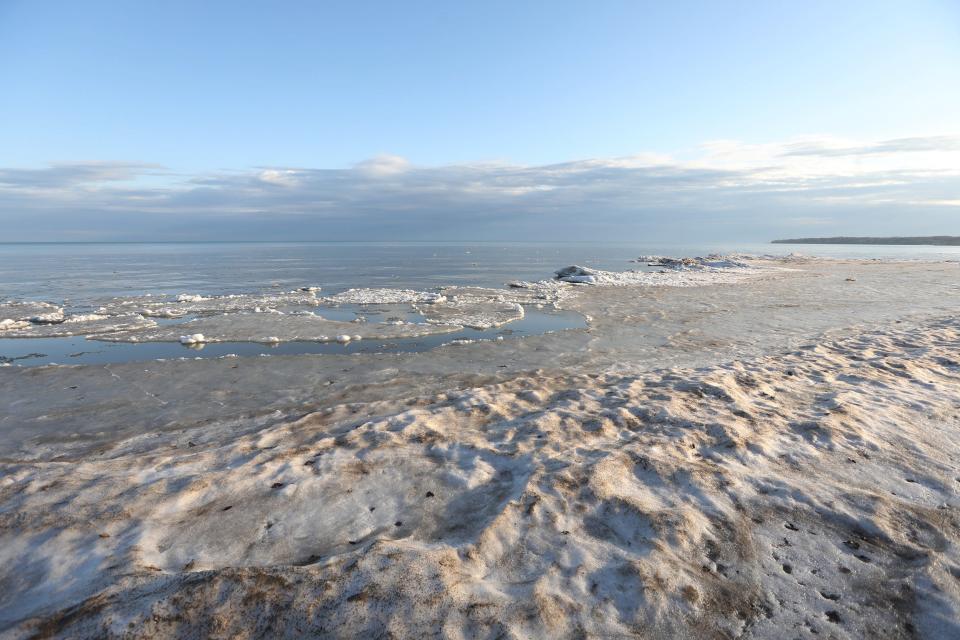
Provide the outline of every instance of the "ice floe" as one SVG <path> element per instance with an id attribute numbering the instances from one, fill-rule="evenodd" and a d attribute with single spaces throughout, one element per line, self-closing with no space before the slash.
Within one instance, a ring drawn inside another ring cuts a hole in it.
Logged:
<path id="1" fill-rule="evenodd" d="M 408 289 L 374 288 L 361 288 L 357 289 L 350 289 L 332 296 L 323 299 L 329 303 L 338 304 L 427 304 L 444 301 L 444 296 L 434 292 L 420 291 Z"/>
<path id="2" fill-rule="evenodd" d="M 68 316 L 59 323 L 34 323 L 22 321 L 0 321 L 0 338 L 43 338 L 66 337 L 80 335 L 86 336 L 121 331 L 132 333 L 156 326 L 156 322 L 138 315 L 110 316 L 98 314 L 87 314 L 83 315 Z"/>
<path id="3" fill-rule="evenodd" d="M 520 304 L 511 302 L 495 302 L 472 299 L 431 304 L 417 307 L 428 323 L 440 325 L 455 325 L 484 330 L 500 326 L 524 317 L 524 309 Z"/>
<path id="4" fill-rule="evenodd" d="M 528 282 L 520 281 L 508 282 L 508 288 L 502 289 L 462 286 L 451 286 L 442 288 L 441 292 L 443 296 L 452 301 L 472 301 L 479 302 L 484 301 L 504 303 L 529 304 L 547 304 L 559 301 L 568 292 L 568 288 L 553 281 Z"/>
<path id="5" fill-rule="evenodd" d="M 18 330 L 29 327 L 31 323 L 25 320 L 16 320 L 8 318 L 0 320 L 0 331 Z"/>
<path id="6" fill-rule="evenodd" d="M 0 303 L 0 321 L 6 320 L 27 322 L 39 324 L 58 323 L 64 321 L 64 311 L 62 307 L 51 303 L 27 301 L 9 301 Z"/>
<path id="7" fill-rule="evenodd" d="M 314 291 L 294 291 L 282 293 L 252 294 L 235 294 L 219 296 L 206 296 L 191 294 L 180 294 L 174 300 L 163 296 L 140 296 L 117 298 L 108 301 L 98 309 L 99 313 L 107 314 L 138 313 L 145 316 L 169 318 L 176 318 L 188 315 L 202 315 L 259 310 L 276 311 L 278 307 L 282 308 L 297 307 L 315 307 L 320 303 Z"/>
<path id="8" fill-rule="evenodd" d="M 225 342 L 255 342 L 269 344 L 298 341 L 329 342 L 332 335 L 336 341 L 346 342 L 364 339 L 394 339 L 416 337 L 453 332 L 463 327 L 453 324 L 424 324 L 406 323 L 399 325 L 380 323 L 356 323 L 330 320 L 316 315 L 233 313 L 199 318 L 183 323 L 156 327 L 143 331 L 122 331 L 94 336 L 98 340 L 117 342 L 183 342 L 182 338 L 200 335 L 204 343 Z"/>

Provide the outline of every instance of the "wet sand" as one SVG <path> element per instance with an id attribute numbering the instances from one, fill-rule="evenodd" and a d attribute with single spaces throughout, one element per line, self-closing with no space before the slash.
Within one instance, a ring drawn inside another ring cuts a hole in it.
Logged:
<path id="1" fill-rule="evenodd" d="M 0 398 L 8 409 L 0 442 L 0 627 L 3 637 L 294 637 L 308 633 L 332 637 L 431 637 L 950 638 L 960 634 L 957 488 L 960 484 L 960 323 L 957 319 L 958 264 L 792 261 L 789 268 L 746 281 L 699 287 L 578 287 L 560 305 L 589 316 L 589 328 L 515 340 L 443 347 L 427 353 L 227 359 L 0 370 Z"/>

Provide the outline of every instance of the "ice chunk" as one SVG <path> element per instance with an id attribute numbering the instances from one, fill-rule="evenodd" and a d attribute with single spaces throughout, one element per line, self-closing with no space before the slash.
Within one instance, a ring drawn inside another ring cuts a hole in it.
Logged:
<path id="1" fill-rule="evenodd" d="M 588 268 L 576 265 L 572 265 L 556 271 L 556 278 L 561 281 L 579 284 L 597 284 L 597 272 Z"/>
<path id="2" fill-rule="evenodd" d="M 205 336 L 201 333 L 196 333 L 194 334 L 186 335 L 182 335 L 178 338 L 180 343 L 186 345 L 191 345 L 198 344 L 206 342 Z"/>
<path id="3" fill-rule="evenodd" d="M 30 322 L 23 320 L 16 320 L 8 318 L 0 320 L 0 332 L 7 331 L 24 329 L 30 326 Z"/>
<path id="4" fill-rule="evenodd" d="M 56 324 L 64 321 L 64 315 L 62 310 L 46 313 L 38 314 L 29 318 L 30 322 L 38 324 Z"/>
<path id="5" fill-rule="evenodd" d="M 336 341 L 342 343 L 346 343 L 351 341 L 351 336 L 349 335 L 344 334 L 342 335 L 337 336 Z"/>

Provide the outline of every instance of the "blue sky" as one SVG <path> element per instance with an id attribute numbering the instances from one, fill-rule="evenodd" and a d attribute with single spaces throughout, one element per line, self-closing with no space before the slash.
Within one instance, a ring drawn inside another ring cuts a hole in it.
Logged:
<path id="1" fill-rule="evenodd" d="M 0 222 L 19 222 L 16 239 L 183 238 L 212 232 L 227 219 L 238 235 L 275 232 L 297 238 L 302 233 L 369 236 L 384 221 L 414 235 L 433 231 L 443 210 L 445 234 L 466 238 L 470 233 L 537 236 L 549 223 L 555 235 L 643 233 L 655 226 L 663 235 L 683 232 L 654 221 L 667 210 L 679 215 L 678 225 L 704 219 L 726 233 L 763 235 L 815 227 L 842 233 L 880 216 L 871 232 L 960 232 L 956 169 L 960 113 L 960 3 L 946 0 L 813 2 L 348 2 L 43 2 L 0 0 Z M 833 193 L 829 205 L 799 195 L 770 197 L 771 174 L 764 173 L 762 195 L 754 188 L 759 173 L 774 167 L 797 185 L 844 178 L 847 192 L 868 178 L 874 186 L 861 198 Z M 826 150 L 826 162 L 798 162 L 797 145 Z M 555 164 L 573 168 L 562 185 L 550 179 Z M 696 175 L 698 196 L 674 180 Z M 897 220 L 893 207 L 920 212 Z M 596 227 L 584 225 L 583 215 L 595 216 Z M 891 171 L 901 183 L 891 190 Z"/>

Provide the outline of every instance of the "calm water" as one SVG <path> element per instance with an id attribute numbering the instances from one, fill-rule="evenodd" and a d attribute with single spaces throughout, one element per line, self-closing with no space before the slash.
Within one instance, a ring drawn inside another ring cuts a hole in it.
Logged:
<path id="1" fill-rule="evenodd" d="M 321 286 L 325 295 L 354 287 L 428 288 L 450 284 L 460 284 L 498 287 L 513 279 L 535 280 L 549 278 L 556 269 L 574 263 L 615 270 L 631 268 L 628 260 L 642 254 L 681 255 L 702 255 L 713 252 L 788 253 L 841 257 L 960 259 L 960 247 L 890 247 L 740 244 L 703 245 L 552 243 L 469 244 L 393 243 L 147 243 L 143 244 L 0 244 L 0 299 L 35 299 L 80 306 L 102 297 L 158 293 L 222 294 L 293 288 L 308 285 Z"/>

